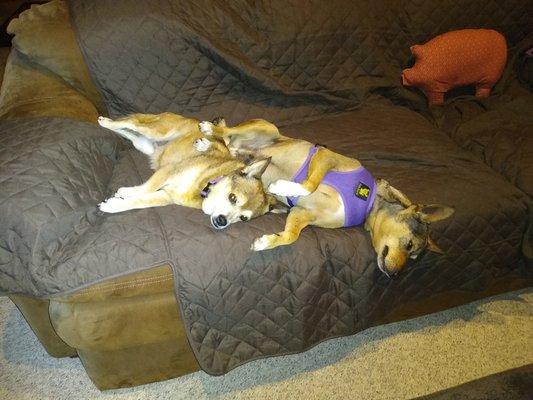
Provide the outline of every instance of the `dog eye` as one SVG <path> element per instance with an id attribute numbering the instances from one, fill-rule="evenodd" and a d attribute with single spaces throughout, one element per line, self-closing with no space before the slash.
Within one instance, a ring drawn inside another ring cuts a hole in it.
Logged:
<path id="1" fill-rule="evenodd" d="M 413 242 L 410 240 L 407 245 L 406 248 L 407 251 L 411 251 L 413 247 Z"/>
<path id="2" fill-rule="evenodd" d="M 246 216 L 245 215 L 241 215 L 240 217 L 241 221 L 247 221 L 249 218 Z"/>
<path id="3" fill-rule="evenodd" d="M 229 200 L 231 204 L 236 204 L 237 200 L 237 198 L 235 194 L 234 193 L 230 193 L 228 197 Z"/>

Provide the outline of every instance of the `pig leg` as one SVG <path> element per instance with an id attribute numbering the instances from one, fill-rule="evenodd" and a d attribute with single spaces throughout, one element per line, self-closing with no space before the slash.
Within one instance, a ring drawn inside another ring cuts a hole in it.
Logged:
<path id="1" fill-rule="evenodd" d="M 475 96 L 481 98 L 489 97 L 491 91 L 491 87 L 483 86 L 476 86 L 476 91 Z"/>
<path id="2" fill-rule="evenodd" d="M 444 102 L 444 98 L 445 92 L 431 91 L 427 91 L 426 94 L 430 106 L 438 105 L 442 105 Z"/>

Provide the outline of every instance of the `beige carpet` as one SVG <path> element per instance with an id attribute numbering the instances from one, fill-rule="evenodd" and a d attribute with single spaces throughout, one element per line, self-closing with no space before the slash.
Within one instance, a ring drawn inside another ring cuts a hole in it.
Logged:
<path id="1" fill-rule="evenodd" d="M 211 377 L 203 373 L 196 373 L 185 377 L 135 388 L 104 392 L 98 392 L 86 376 L 78 359 L 53 359 L 44 352 L 14 306 L 5 298 L 0 298 L 0 399 L 56 400 L 95 399 L 255 399 L 407 399 L 434 392 L 494 373 L 533 363 L 533 290 L 524 290 L 502 295 L 429 316 L 370 329 L 350 337 L 328 341 L 303 354 L 256 361 L 241 367 L 221 377 Z"/>

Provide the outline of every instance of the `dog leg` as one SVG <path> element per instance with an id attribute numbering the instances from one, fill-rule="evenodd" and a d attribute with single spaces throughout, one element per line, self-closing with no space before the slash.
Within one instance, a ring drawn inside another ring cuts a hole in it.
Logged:
<path id="1" fill-rule="evenodd" d="M 100 116 L 98 119 L 98 122 L 101 126 L 111 130 L 118 134 L 120 136 L 132 142 L 133 146 L 138 150 L 144 154 L 149 155 L 153 154 L 155 151 L 155 147 L 153 143 L 150 139 L 139 134 L 122 125 L 121 125 L 119 121 L 114 121 L 108 118 Z"/>
<path id="2" fill-rule="evenodd" d="M 213 143 L 208 139 L 206 138 L 199 138 L 194 141 L 193 144 L 194 149 L 199 152 L 204 152 L 208 151 L 211 148 Z"/>
<path id="3" fill-rule="evenodd" d="M 153 142 L 167 142 L 180 136 L 196 129 L 197 120 L 182 118 L 179 130 L 174 125 L 171 129 L 168 123 L 166 124 L 161 120 L 165 118 L 164 114 L 159 115 L 153 114 L 133 114 L 129 116 L 115 120 L 101 116 L 98 119 L 98 123 L 102 126 L 121 134 L 117 131 L 127 129 L 135 132 Z"/>
<path id="4" fill-rule="evenodd" d="M 297 240 L 301 231 L 315 220 L 314 214 L 310 211 L 300 207 L 296 206 L 291 209 L 288 215 L 284 231 L 280 232 L 276 234 L 264 235 L 253 242 L 251 249 L 255 251 L 260 251 L 277 247 L 283 245 L 291 244 Z"/>
<path id="5" fill-rule="evenodd" d="M 315 191 L 322 181 L 327 173 L 337 166 L 337 159 L 335 153 L 325 148 L 320 148 L 313 156 L 310 161 L 309 167 L 306 179 L 301 182 L 302 187 L 311 193 Z"/>
<path id="6" fill-rule="evenodd" d="M 116 197 L 110 198 L 99 204 L 98 207 L 101 211 L 108 213 L 116 213 L 134 209 L 148 208 L 168 205 L 173 203 L 171 197 L 164 191 L 157 191 L 155 192 L 142 194 L 138 197 L 125 198 L 118 198 Z"/>
<path id="7" fill-rule="evenodd" d="M 164 186 L 169 177 L 172 170 L 172 166 L 170 165 L 162 168 L 154 172 L 150 178 L 144 183 L 138 186 L 128 187 L 122 187 L 118 189 L 114 196 L 115 197 L 124 199 L 129 198 L 137 197 L 144 194 L 155 192 Z"/>
<path id="8" fill-rule="evenodd" d="M 276 137 L 280 136 L 278 128 L 273 124 L 265 120 L 259 119 L 247 121 L 234 127 L 226 127 L 225 123 L 216 125 L 214 123 L 207 121 L 203 121 L 199 123 L 199 130 L 206 136 L 215 136 L 223 138 L 223 137 L 236 135 L 247 136 L 265 136 Z"/>
<path id="9" fill-rule="evenodd" d="M 296 197 L 309 195 L 311 191 L 309 191 L 299 183 L 286 180 L 280 179 L 268 185 L 268 192 L 275 195 L 279 196 L 283 196 Z"/>
<path id="10" fill-rule="evenodd" d="M 305 196 L 315 191 L 322 181 L 327 173 L 337 166 L 337 160 L 334 153 L 329 150 L 321 147 L 311 158 L 306 179 L 299 183 L 286 180 L 277 180 L 269 185 L 268 190 L 272 194 L 280 196 Z"/>

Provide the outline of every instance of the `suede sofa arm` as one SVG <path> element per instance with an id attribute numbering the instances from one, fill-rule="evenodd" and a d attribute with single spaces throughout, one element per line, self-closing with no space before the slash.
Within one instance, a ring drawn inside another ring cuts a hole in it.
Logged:
<path id="1" fill-rule="evenodd" d="M 93 83 L 74 34 L 66 1 L 56 0 L 42 5 L 34 5 L 11 21 L 6 31 L 13 35 L 13 48 L 5 66 L 5 72 L 0 94 L 0 119 L 6 119 L 25 116 L 58 116 L 72 118 L 95 123 L 98 115 L 106 113 L 99 93 Z"/>

